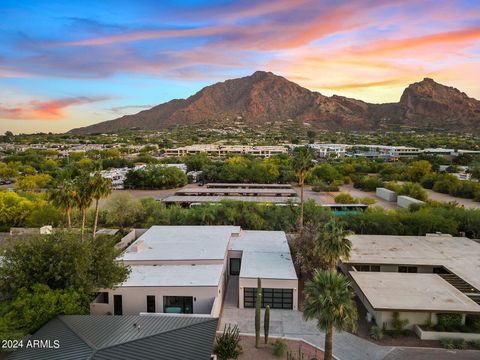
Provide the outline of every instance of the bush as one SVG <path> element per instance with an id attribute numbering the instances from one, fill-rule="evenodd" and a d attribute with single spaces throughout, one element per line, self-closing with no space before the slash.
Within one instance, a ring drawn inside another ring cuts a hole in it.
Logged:
<path id="1" fill-rule="evenodd" d="M 372 205 L 376 203 L 376 199 L 369 197 L 363 197 L 359 199 L 358 198 L 359 203 L 367 205 Z"/>
<path id="2" fill-rule="evenodd" d="M 446 348 L 447 349 L 456 349 L 461 350 L 466 348 L 466 341 L 463 339 L 444 338 L 440 340 L 442 347 Z"/>
<path id="3" fill-rule="evenodd" d="M 437 314 L 437 324 L 436 328 L 444 329 L 443 331 L 451 332 L 460 331 L 462 328 L 462 315 L 460 314 L 450 314 L 445 313 L 443 314 Z"/>
<path id="4" fill-rule="evenodd" d="M 287 350 L 287 344 L 285 340 L 280 338 L 277 338 L 274 343 L 273 346 L 273 352 L 275 356 L 279 357 L 283 357 L 285 354 Z"/>
<path id="5" fill-rule="evenodd" d="M 337 191 L 339 190 L 338 186 L 336 182 L 334 182 L 331 184 L 327 184 L 323 182 L 316 182 L 312 187 L 312 191 L 319 192 L 324 192 Z"/>
<path id="6" fill-rule="evenodd" d="M 375 325 L 373 325 L 370 330 L 370 336 L 375 340 L 382 340 L 384 335 L 382 330 L 379 326 Z"/>
<path id="7" fill-rule="evenodd" d="M 365 191 L 374 191 L 379 187 L 383 187 L 384 184 L 378 177 L 374 176 L 362 176 L 364 177 L 357 178 L 353 180 L 354 182 L 354 187 L 357 188 L 361 189 Z"/>
<path id="8" fill-rule="evenodd" d="M 409 321 L 408 319 L 400 319 L 400 315 L 399 312 L 393 312 L 392 317 L 391 324 L 393 328 L 393 332 L 394 336 L 398 336 L 403 332 L 404 328 L 408 325 Z"/>
<path id="9" fill-rule="evenodd" d="M 340 193 L 339 195 L 335 196 L 334 201 L 335 199 L 335 203 L 340 204 L 353 204 L 358 202 L 354 197 L 347 193 Z"/>
<path id="10" fill-rule="evenodd" d="M 229 324 L 228 328 L 225 324 L 223 334 L 216 337 L 214 348 L 214 352 L 220 360 L 237 359 L 240 355 L 242 353 L 242 349 L 238 342 L 240 342 L 239 329 L 237 325 L 232 328 Z"/>
<path id="11" fill-rule="evenodd" d="M 468 314 L 470 315 L 466 315 L 466 317 L 465 324 L 467 328 L 474 332 L 479 332 L 480 334 L 480 315 L 476 315 Z"/>
<path id="12" fill-rule="evenodd" d="M 468 344 L 472 347 L 476 349 L 479 349 L 480 351 L 480 340 L 472 340 L 474 341 L 469 341 Z"/>
<path id="13" fill-rule="evenodd" d="M 428 195 L 426 191 L 424 190 L 420 184 L 416 183 L 404 183 L 397 192 L 398 195 L 405 195 L 422 201 L 426 201 L 428 199 Z"/>

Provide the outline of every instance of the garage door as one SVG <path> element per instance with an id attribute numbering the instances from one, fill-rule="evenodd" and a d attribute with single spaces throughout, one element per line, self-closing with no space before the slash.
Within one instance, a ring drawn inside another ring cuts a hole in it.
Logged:
<path id="1" fill-rule="evenodd" d="M 264 308 L 268 305 L 273 309 L 293 309 L 293 289 L 264 288 L 262 291 L 262 308 Z M 256 296 L 257 288 L 244 288 L 244 308 L 254 308 L 256 301 Z"/>

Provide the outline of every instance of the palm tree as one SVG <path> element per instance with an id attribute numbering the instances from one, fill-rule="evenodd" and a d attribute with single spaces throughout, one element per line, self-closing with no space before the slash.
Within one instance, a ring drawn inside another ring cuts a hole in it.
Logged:
<path id="1" fill-rule="evenodd" d="M 294 149 L 294 153 L 293 164 L 293 168 L 298 178 L 298 181 L 301 188 L 300 205 L 300 214 L 298 227 L 300 232 L 304 231 L 303 230 L 304 206 L 304 188 L 305 178 L 307 171 L 311 168 L 312 164 L 313 157 L 313 153 L 310 147 L 306 146 Z"/>
<path id="2" fill-rule="evenodd" d="M 64 211 L 67 219 L 67 225 L 70 230 L 71 227 L 71 211 L 75 206 L 77 194 L 77 190 L 74 183 L 71 181 L 67 181 L 65 180 L 57 187 L 50 192 L 49 198 L 53 205 Z"/>
<path id="3" fill-rule="evenodd" d="M 93 229 L 93 235 L 95 238 L 97 228 L 99 212 L 99 200 L 106 197 L 110 195 L 112 191 L 112 186 L 111 179 L 103 178 L 100 173 L 96 173 L 95 175 L 89 178 L 90 187 L 91 187 L 92 196 L 95 201 L 95 215 Z"/>
<path id="4" fill-rule="evenodd" d="M 77 189 L 76 197 L 75 202 L 76 207 L 80 210 L 82 214 L 81 235 L 83 241 L 85 228 L 86 214 L 87 210 L 90 206 L 92 202 L 93 198 L 92 194 L 92 190 L 90 186 L 89 177 L 83 177 L 83 176 L 76 179 L 75 185 Z"/>
<path id="5" fill-rule="evenodd" d="M 304 292 L 305 298 L 303 309 L 303 316 L 304 320 L 316 319 L 318 330 L 325 330 L 325 343 L 324 360 L 332 360 L 333 336 L 333 330 L 342 331 L 351 328 L 356 331 L 357 323 L 357 310 L 354 298 L 354 293 L 347 278 L 343 275 L 331 270 L 316 271 L 311 281 L 307 282 Z"/>
<path id="6" fill-rule="evenodd" d="M 340 223 L 336 220 L 332 219 L 325 224 L 320 232 L 315 236 L 315 244 L 318 248 L 325 262 L 330 270 L 335 270 L 337 261 L 342 257 L 348 261 L 352 245 L 351 242 L 347 237 L 352 233 L 348 231 L 345 231 Z"/>

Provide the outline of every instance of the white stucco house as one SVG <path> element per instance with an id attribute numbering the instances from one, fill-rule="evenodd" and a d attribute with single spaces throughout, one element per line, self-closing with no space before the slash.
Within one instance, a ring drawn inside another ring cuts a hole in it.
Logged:
<path id="1" fill-rule="evenodd" d="M 298 310 L 298 282 L 285 233 L 276 231 L 246 231 L 236 226 L 154 226 L 147 230 L 134 230 L 124 238 L 123 243 L 132 242 L 117 260 L 131 268 L 131 272 L 127 280 L 113 289 L 100 289 L 99 294 L 91 304 L 91 314 L 128 314 L 132 315 L 144 312 L 202 314 L 218 317 L 221 310 L 228 280 L 233 277 L 238 283 L 238 307 L 253 307 L 258 277 L 262 280 L 263 296 L 262 306 L 269 305 L 273 308 Z"/>

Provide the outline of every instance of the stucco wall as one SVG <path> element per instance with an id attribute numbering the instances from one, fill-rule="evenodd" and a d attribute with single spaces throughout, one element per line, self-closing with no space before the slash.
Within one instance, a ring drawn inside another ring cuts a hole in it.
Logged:
<path id="1" fill-rule="evenodd" d="M 163 313 L 163 296 L 193 296 L 193 314 L 210 314 L 212 309 L 212 305 L 218 292 L 218 287 L 120 287 L 113 290 L 100 290 L 103 291 L 108 291 L 109 303 L 107 304 L 91 303 L 91 315 L 102 315 L 108 312 L 113 314 L 114 310 L 114 304 L 113 295 L 122 295 L 123 309 L 123 315 L 136 315 L 142 312 L 146 312 L 147 308 L 146 295 L 154 295 L 156 303 L 156 312 Z"/>
<path id="2" fill-rule="evenodd" d="M 480 340 L 480 333 L 471 333 L 451 332 L 447 332 L 427 331 L 423 330 L 418 326 L 414 326 L 413 329 L 419 338 L 423 340 L 439 340 L 447 338 L 462 339 L 467 341 L 471 341 Z"/>

